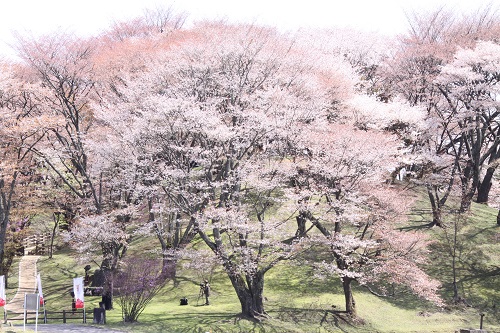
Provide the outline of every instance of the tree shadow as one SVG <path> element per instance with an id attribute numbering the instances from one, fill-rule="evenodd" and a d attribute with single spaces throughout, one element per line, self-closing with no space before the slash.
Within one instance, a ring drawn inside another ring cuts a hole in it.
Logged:
<path id="1" fill-rule="evenodd" d="M 432 311 L 436 310 L 435 306 L 430 302 L 420 298 L 412 292 L 408 287 L 397 285 L 393 285 L 389 286 L 384 286 L 386 290 L 391 290 L 387 295 L 380 296 L 370 291 L 365 287 L 364 293 L 369 293 L 398 308 L 408 310 L 418 310 L 427 309 L 428 311 Z"/>
<path id="2" fill-rule="evenodd" d="M 494 225 L 494 226 L 482 228 L 476 228 L 472 229 L 475 231 L 468 232 L 466 235 L 468 240 L 473 240 L 477 237 L 484 234 L 488 234 L 496 229 L 500 228 L 499 227 L 498 225 Z"/>
<path id="3" fill-rule="evenodd" d="M 441 281 L 441 294 L 443 298 L 449 300 L 449 307 L 454 308 L 458 305 L 453 298 L 454 292 L 452 259 L 452 252 L 455 247 L 457 255 L 456 260 L 456 280 L 458 288 L 458 296 L 463 301 L 463 305 L 477 309 L 483 308 L 494 306 L 498 297 L 495 291 L 500 290 L 500 267 L 492 264 L 490 255 L 492 248 L 487 247 L 496 243 L 495 234 L 496 226 L 481 227 L 477 225 L 477 220 L 469 219 L 459 226 L 456 246 L 453 242 L 453 233 L 447 239 L 444 232 L 436 235 L 436 241 L 430 245 L 431 252 L 430 262 L 426 267 L 426 271 Z"/>
<path id="4" fill-rule="evenodd" d="M 152 328 L 159 332 L 182 333 L 204 333 L 209 331 L 213 333 L 249 332 L 246 327 L 242 329 L 238 323 L 243 319 L 239 314 L 235 315 L 222 312 L 214 312 L 201 314 L 197 312 L 186 312 L 188 313 L 178 314 L 174 317 L 158 317 L 148 320 L 148 329 Z M 235 329 L 228 328 L 230 324 Z M 172 328 L 175 324 L 175 330 Z M 192 320 L 196 317 L 196 321 Z"/>
<path id="5" fill-rule="evenodd" d="M 423 230 L 427 230 L 431 229 L 436 226 L 435 225 L 433 222 L 429 222 L 424 224 L 414 225 L 403 227 L 398 228 L 399 231 L 408 231 Z"/>
<path id="6" fill-rule="evenodd" d="M 311 304 L 310 308 L 304 307 L 297 307 L 281 306 L 268 312 L 269 317 L 262 321 L 246 317 L 239 314 L 230 314 L 222 312 L 200 313 L 194 311 L 175 315 L 170 317 L 158 316 L 147 320 L 148 331 L 152 331 L 176 333 L 203 333 L 207 332 L 218 333 L 279 333 L 304 332 L 299 327 L 310 327 L 310 331 L 333 332 L 353 332 L 363 332 L 363 321 L 357 318 L 353 318 L 343 311 L 336 311 L 320 304 Z M 132 325 L 142 326 L 141 322 L 133 324 L 122 324 L 128 331 L 135 331 Z M 138 332 L 140 327 L 136 327 Z M 366 332 L 371 332 L 367 328 Z"/>
<path id="7" fill-rule="evenodd" d="M 308 308 L 282 306 L 277 309 L 277 319 L 282 321 L 289 322 L 296 324 L 300 324 L 306 322 L 310 322 L 327 331 L 335 331 L 348 332 L 355 328 L 360 329 L 360 325 L 364 323 L 361 319 L 353 317 L 343 311 L 328 309 L 326 305 L 322 306 L 321 305 L 315 306 L 313 304 Z"/>

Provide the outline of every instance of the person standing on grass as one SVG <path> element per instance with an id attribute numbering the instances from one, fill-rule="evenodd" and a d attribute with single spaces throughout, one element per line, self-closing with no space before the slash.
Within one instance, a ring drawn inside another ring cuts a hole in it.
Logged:
<path id="1" fill-rule="evenodd" d="M 205 299 L 206 299 L 205 305 L 209 305 L 210 288 L 210 284 L 209 284 L 208 280 L 205 279 L 203 285 L 203 294 L 205 295 Z"/>

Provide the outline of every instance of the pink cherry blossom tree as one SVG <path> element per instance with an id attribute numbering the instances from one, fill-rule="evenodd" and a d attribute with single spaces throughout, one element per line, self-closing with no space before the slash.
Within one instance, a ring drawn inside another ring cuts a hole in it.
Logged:
<path id="1" fill-rule="evenodd" d="M 384 251 L 388 247 L 407 245 L 415 250 L 415 256 L 408 259 L 415 267 L 423 258 L 425 242 L 420 234 L 394 232 L 386 222 L 398 220 L 405 210 L 375 218 L 367 213 L 382 202 L 384 192 L 375 190 L 398 161 L 401 146 L 394 136 L 381 129 L 392 124 L 412 121 L 411 109 L 405 114 L 384 116 L 384 112 L 400 106 L 355 96 L 356 74 L 348 63 L 317 48 L 295 45 L 272 30 L 250 26 L 230 26 L 207 24 L 194 29 L 190 38 L 173 46 L 146 64 L 144 72 L 123 78 L 124 83 L 96 109 L 96 115 L 112 129 L 110 154 L 126 154 L 130 160 L 128 172 L 140 180 L 138 193 L 149 202 L 149 225 L 158 232 L 160 225 L 177 226 L 165 234 L 174 247 L 184 235 L 199 236 L 217 258 L 228 275 L 241 305 L 243 315 L 260 320 L 266 316 L 263 300 L 265 274 L 279 262 L 292 258 L 310 245 L 304 238 L 314 229 L 320 230 L 322 241 L 332 252 L 334 270 L 326 269 L 333 274 L 339 273 L 345 284 L 348 312 L 355 313 L 350 282 L 369 280 L 399 270 L 387 262 L 397 257 L 403 266 L 402 250 Z M 415 292 L 435 300 L 435 287 L 421 270 L 412 278 L 398 277 L 404 283 L 427 281 L 430 288 L 414 285 Z M 363 250 L 381 258 L 376 265 L 364 265 L 359 252 Z M 402 241 L 404 237 L 413 239 L 414 243 Z"/>
<path id="2" fill-rule="evenodd" d="M 307 150 L 300 142 L 308 127 L 321 126 L 332 109 L 332 100 L 344 96 L 350 88 L 348 77 L 335 73 L 332 69 L 349 70 L 332 61 L 333 68 L 317 68 L 304 62 L 302 50 L 291 49 L 292 43 L 270 29 L 247 26 L 236 27 L 216 25 L 206 25 L 195 30 L 198 38 L 195 42 L 189 41 L 173 49 L 150 64 L 150 71 L 127 82 L 120 94 L 123 98 L 110 98 L 111 104 L 98 113 L 120 135 L 119 140 L 133 150 L 138 158 L 135 168 L 140 167 L 143 193 L 155 203 L 150 212 L 158 215 L 161 210 L 178 223 L 184 225 L 184 235 L 197 234 L 219 259 L 234 287 L 245 316 L 260 318 L 265 315 L 263 300 L 264 274 L 280 261 L 291 258 L 300 248 L 295 230 L 288 227 L 293 211 L 283 203 L 291 200 L 288 192 L 283 190 L 283 180 L 293 156 Z M 149 220 L 155 224 L 165 222 L 155 216 Z M 161 207 L 160 202 L 172 206 L 167 209 Z M 106 111 L 110 109 L 119 110 L 113 114 Z"/>
<path id="3" fill-rule="evenodd" d="M 72 226 L 75 235 L 79 233 L 78 228 L 92 218 L 96 221 L 107 220 L 111 217 L 116 218 L 114 227 L 108 230 L 124 229 L 131 216 L 124 216 L 112 211 L 125 208 L 130 197 L 131 187 L 113 187 L 112 181 L 113 175 L 103 168 L 103 162 L 95 152 L 93 147 L 104 134 L 95 119 L 91 104 L 100 101 L 100 90 L 95 67 L 94 55 L 99 45 L 94 39 L 83 40 L 64 33 L 56 33 L 37 39 L 18 35 L 18 50 L 24 65 L 23 79 L 39 84 L 39 89 L 33 91 L 32 100 L 37 102 L 40 115 L 37 120 L 48 119 L 43 128 L 43 139 L 30 147 L 30 151 L 47 167 L 48 172 L 67 193 L 76 198 L 77 209 L 69 209 L 76 211 L 75 218 L 82 221 Z M 121 234 L 117 234 L 115 238 L 98 237 L 85 240 L 91 244 L 100 241 L 98 248 L 101 252 L 101 269 L 111 277 L 117 266 L 118 260 L 127 250 Z M 105 294 L 112 294 L 111 281 L 106 281 Z M 88 231 L 86 236 L 97 235 Z M 75 237 L 73 241 L 81 238 Z"/>
<path id="4" fill-rule="evenodd" d="M 419 266 L 425 261 L 427 240 L 423 233 L 398 231 L 396 227 L 406 219 L 406 212 L 411 206 L 411 196 L 404 195 L 390 184 L 385 184 L 385 179 L 390 171 L 388 166 L 397 164 L 398 142 L 384 131 L 368 130 L 353 130 L 354 125 L 335 125 L 327 134 L 322 132 L 310 137 L 309 153 L 303 160 L 292 179 L 299 195 L 297 200 L 298 206 L 297 224 L 304 233 L 312 228 L 319 230 L 323 237 L 315 237 L 310 240 L 322 245 L 331 258 L 315 265 L 319 271 L 318 275 L 326 277 L 337 276 L 342 282 L 345 298 L 345 311 L 351 315 L 356 316 L 356 307 L 351 285 L 355 281 L 363 285 L 370 286 L 386 279 L 398 284 L 406 285 L 418 295 L 439 303 L 439 298 L 436 293 L 439 284 L 427 276 Z M 411 267 L 412 274 L 408 274 Z"/>

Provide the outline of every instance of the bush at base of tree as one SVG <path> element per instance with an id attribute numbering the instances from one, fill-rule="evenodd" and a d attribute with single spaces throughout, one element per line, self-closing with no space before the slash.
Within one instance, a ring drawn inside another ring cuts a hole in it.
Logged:
<path id="1" fill-rule="evenodd" d="M 162 274 L 162 270 L 161 261 L 157 260 L 150 260 L 139 258 L 130 258 L 124 261 L 122 270 L 117 276 L 115 280 L 115 285 L 119 290 L 119 300 L 122 310 L 122 314 L 125 322 L 137 322 L 140 315 L 152 300 L 161 290 L 164 286 L 167 280 Z"/>

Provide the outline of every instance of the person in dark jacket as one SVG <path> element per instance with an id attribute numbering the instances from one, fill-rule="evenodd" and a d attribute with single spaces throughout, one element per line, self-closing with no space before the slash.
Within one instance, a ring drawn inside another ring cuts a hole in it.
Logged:
<path id="1" fill-rule="evenodd" d="M 210 288 L 210 284 L 209 284 L 208 280 L 205 279 L 203 282 L 202 286 L 203 290 L 203 293 L 205 297 L 205 301 L 206 299 L 205 305 L 209 305 Z"/>

